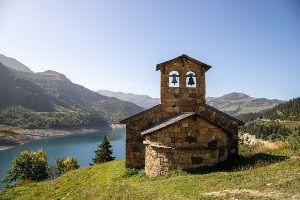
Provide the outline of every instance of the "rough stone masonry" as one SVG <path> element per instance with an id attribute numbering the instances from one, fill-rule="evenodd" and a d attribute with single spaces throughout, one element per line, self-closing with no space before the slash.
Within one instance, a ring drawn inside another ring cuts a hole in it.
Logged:
<path id="1" fill-rule="evenodd" d="M 138 168 L 145 167 L 145 173 L 150 176 L 157 176 L 162 175 L 177 169 L 190 169 L 205 165 L 212 165 L 225 160 L 230 154 L 238 154 L 238 126 L 244 123 L 210 106 L 205 103 L 205 73 L 212 67 L 185 55 L 170 60 L 156 65 L 156 70 L 161 72 L 161 104 L 130 117 L 121 121 L 121 123 L 126 124 L 126 167 L 131 168 Z"/>

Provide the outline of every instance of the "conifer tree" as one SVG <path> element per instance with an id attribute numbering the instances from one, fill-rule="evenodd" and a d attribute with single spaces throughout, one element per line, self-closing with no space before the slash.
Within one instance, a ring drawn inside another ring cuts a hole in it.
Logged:
<path id="1" fill-rule="evenodd" d="M 106 136 L 104 136 L 102 140 L 102 143 L 100 144 L 95 152 L 96 154 L 94 158 L 93 159 L 93 163 L 96 164 L 103 163 L 114 160 L 115 158 L 116 157 L 112 157 L 113 150 L 112 152 L 111 147 L 112 147 L 109 142 Z"/>

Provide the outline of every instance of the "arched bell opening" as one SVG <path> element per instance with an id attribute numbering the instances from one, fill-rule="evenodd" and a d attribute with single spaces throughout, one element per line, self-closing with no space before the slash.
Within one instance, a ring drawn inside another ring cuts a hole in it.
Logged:
<path id="1" fill-rule="evenodd" d="M 177 71 L 171 71 L 169 74 L 169 87 L 179 87 L 179 83 L 180 79 L 179 74 Z"/>
<path id="2" fill-rule="evenodd" d="M 196 88 L 196 74 L 192 71 L 188 71 L 186 74 L 186 87 L 191 88 Z"/>

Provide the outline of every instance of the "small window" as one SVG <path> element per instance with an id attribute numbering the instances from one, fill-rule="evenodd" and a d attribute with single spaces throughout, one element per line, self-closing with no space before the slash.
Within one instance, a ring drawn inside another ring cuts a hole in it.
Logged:
<path id="1" fill-rule="evenodd" d="M 169 74 L 169 87 L 179 87 L 179 79 L 180 81 L 179 73 L 176 71 L 171 71 Z"/>
<path id="2" fill-rule="evenodd" d="M 194 72 L 190 71 L 186 73 L 186 87 L 192 88 L 196 88 L 196 76 Z"/>

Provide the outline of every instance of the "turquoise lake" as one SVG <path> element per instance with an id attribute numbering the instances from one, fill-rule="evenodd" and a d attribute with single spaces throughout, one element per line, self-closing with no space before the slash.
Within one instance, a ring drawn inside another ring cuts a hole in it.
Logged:
<path id="1" fill-rule="evenodd" d="M 80 167 L 84 167 L 89 165 L 89 163 L 92 163 L 92 159 L 95 155 L 94 151 L 97 149 L 97 145 L 101 143 L 103 135 L 107 135 L 108 139 L 112 146 L 113 151 L 113 155 L 117 160 L 125 157 L 125 128 L 117 128 L 107 131 L 99 131 L 87 133 L 78 133 L 70 135 L 44 138 L 34 141 L 15 147 L 6 150 L 0 151 L 0 180 L 4 177 L 7 171 L 11 166 L 11 160 L 21 152 L 25 150 L 32 151 L 37 151 L 38 149 L 42 149 L 46 152 L 48 161 L 50 165 L 55 163 L 55 158 L 60 157 L 66 157 L 71 156 L 75 158 L 79 163 Z M 0 189 L 4 187 L 5 184 L 0 183 Z"/>

